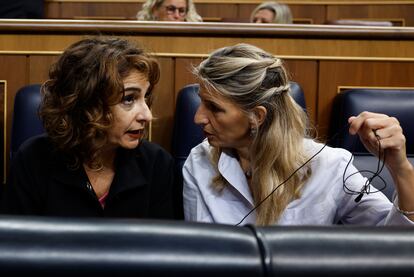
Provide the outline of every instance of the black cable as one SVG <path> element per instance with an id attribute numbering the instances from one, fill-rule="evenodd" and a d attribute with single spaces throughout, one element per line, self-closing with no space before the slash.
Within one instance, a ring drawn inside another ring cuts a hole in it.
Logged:
<path id="1" fill-rule="evenodd" d="M 362 198 L 364 194 L 376 193 L 385 189 L 387 185 L 384 179 L 379 175 L 382 171 L 385 165 L 385 149 L 381 152 L 381 146 L 380 137 L 377 135 L 376 130 L 373 130 L 378 143 L 378 162 L 376 171 L 366 170 L 357 171 L 345 177 L 347 171 L 350 164 L 354 157 L 354 155 L 352 155 L 345 168 L 343 175 L 343 189 L 345 193 L 352 195 L 358 195 L 355 200 L 355 202 L 359 202 Z M 347 187 L 346 182 L 348 179 L 358 173 L 369 173 L 373 175 L 367 179 L 365 183 L 362 187 L 360 191 L 355 191 Z M 374 191 L 371 191 L 372 186 L 371 185 L 375 178 L 379 178 L 382 181 L 383 185 L 382 187 Z"/>
<path id="2" fill-rule="evenodd" d="M 373 131 L 378 142 L 378 158 L 377 171 L 375 172 L 369 170 L 365 170 L 357 171 L 351 174 L 345 178 L 346 172 L 350 164 L 354 157 L 353 153 L 351 151 L 351 157 L 346 166 L 343 175 L 343 188 L 345 193 L 349 194 L 358 195 L 355 201 L 358 202 L 360 201 L 364 193 L 368 194 L 384 190 L 387 185 L 384 179 L 379 175 L 382 171 L 384 167 L 385 163 L 385 150 L 383 150 L 383 160 L 381 166 L 381 147 L 380 138 L 377 134 L 375 129 Z M 349 124 L 346 124 L 323 145 L 320 149 L 299 167 L 295 170 L 282 182 L 277 186 L 263 199 L 248 212 L 235 226 L 238 226 L 253 212 L 265 201 L 280 187 L 283 185 L 302 168 L 307 164 L 323 150 L 327 145 L 331 141 L 348 127 L 349 129 Z M 348 188 L 345 183 L 347 179 L 356 174 L 365 172 L 374 174 L 372 177 L 368 178 L 366 182 L 360 191 L 354 191 Z M 376 191 L 372 192 L 370 191 L 372 180 L 377 177 L 384 183 L 384 186 Z"/>
<path id="3" fill-rule="evenodd" d="M 254 211 L 266 200 L 280 187 L 283 185 L 302 168 L 308 163 L 324 149 L 327 145 L 327 143 L 326 142 L 320 150 L 319 150 L 304 163 L 298 168 L 282 182 L 275 188 L 263 199 L 252 209 L 242 218 L 240 222 L 239 222 L 234 226 L 238 226 Z"/>

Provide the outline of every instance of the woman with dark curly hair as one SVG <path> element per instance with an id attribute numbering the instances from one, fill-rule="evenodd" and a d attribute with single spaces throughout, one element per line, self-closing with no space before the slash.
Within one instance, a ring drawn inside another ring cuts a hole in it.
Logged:
<path id="1" fill-rule="evenodd" d="M 4 213 L 12 214 L 66 216 L 157 218 L 173 218 L 172 188 L 173 180 L 173 161 L 170 155 L 160 147 L 145 140 L 145 128 L 152 118 L 149 106 L 153 88 L 159 78 L 159 66 L 156 60 L 126 40 L 115 38 L 103 38 L 100 37 L 80 40 L 67 48 L 51 69 L 47 80 L 42 87 L 42 103 L 40 109 L 40 116 L 47 134 L 30 139 L 21 146 L 13 161 L 3 202 Z"/>

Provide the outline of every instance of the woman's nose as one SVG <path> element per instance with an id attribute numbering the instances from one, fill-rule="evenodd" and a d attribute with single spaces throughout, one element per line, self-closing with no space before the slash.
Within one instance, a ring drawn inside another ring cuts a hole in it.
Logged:
<path id="1" fill-rule="evenodd" d="M 142 106 L 139 110 L 137 114 L 137 120 L 140 121 L 145 120 L 143 121 L 148 121 L 148 122 L 152 120 L 153 116 L 151 111 L 147 104 L 146 103 L 142 105 Z"/>
<path id="2" fill-rule="evenodd" d="M 194 122 L 199 125 L 206 125 L 208 122 L 208 118 L 205 113 L 204 109 L 204 105 L 201 103 L 196 112 L 194 116 Z"/>

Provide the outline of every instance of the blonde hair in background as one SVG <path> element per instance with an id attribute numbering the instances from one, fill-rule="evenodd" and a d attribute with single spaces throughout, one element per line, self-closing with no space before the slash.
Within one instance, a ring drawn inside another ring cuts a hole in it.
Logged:
<path id="1" fill-rule="evenodd" d="M 165 0 L 147 0 L 143 5 L 141 10 L 137 13 L 136 18 L 137 16 L 137 20 L 148 21 L 153 21 L 157 20 L 154 17 L 152 12 L 154 8 L 158 8 L 162 5 Z M 186 0 L 187 6 L 187 13 L 185 17 L 185 21 L 190 22 L 202 22 L 202 18 L 197 12 L 194 4 L 192 0 Z"/>
<path id="2" fill-rule="evenodd" d="M 281 60 L 257 47 L 247 44 L 237 44 L 237 45 L 216 50 L 194 70 L 194 73 L 207 91 L 218 93 L 238 105 L 249 117 L 254 107 L 261 105 L 267 109 L 267 115 L 263 125 L 257 126 L 257 133 L 253 139 L 251 150 L 251 160 L 252 176 L 250 188 L 256 205 L 269 194 L 293 172 L 303 164 L 309 157 L 303 147 L 303 141 L 307 134 L 307 116 L 300 106 L 293 100 L 289 93 L 290 89 L 289 82 L 286 71 Z M 267 225 L 275 223 L 290 202 L 299 198 L 304 183 L 309 177 L 311 173 L 310 166 L 307 165 L 276 191 L 256 209 L 256 225 Z M 212 185 L 217 191 L 221 191 L 228 183 L 218 171 L 218 161 L 220 154 L 227 149 L 213 148 L 211 160 L 217 171 L 217 175 L 214 179 Z"/>
<path id="3" fill-rule="evenodd" d="M 254 17 L 256 13 L 260 10 L 265 9 L 272 11 L 275 15 L 272 23 L 291 24 L 292 22 L 292 16 L 291 11 L 288 5 L 283 4 L 275 2 L 263 2 L 263 3 L 256 7 L 251 14 L 250 21 L 251 22 L 253 22 Z"/>

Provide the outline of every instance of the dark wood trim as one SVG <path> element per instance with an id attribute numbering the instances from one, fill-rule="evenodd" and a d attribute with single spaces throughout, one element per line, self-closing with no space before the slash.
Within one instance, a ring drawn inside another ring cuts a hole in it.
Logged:
<path id="1" fill-rule="evenodd" d="M 279 25 L 267 24 L 259 27 L 257 24 L 243 23 L 175 23 L 124 21 L 120 21 L 108 20 L 104 21 L 96 20 L 0 20 L 0 33 L 28 33 L 32 34 L 43 33 L 99 33 L 106 34 L 111 33 L 135 35 L 141 34 L 152 35 L 168 34 L 170 36 L 176 35 L 200 37 L 216 35 L 216 36 L 239 37 L 242 35 L 246 37 L 290 37 L 305 38 L 309 37 L 316 38 L 377 39 L 407 40 L 414 39 L 414 28 L 400 27 L 342 26 L 298 24 L 290 25 Z"/>

